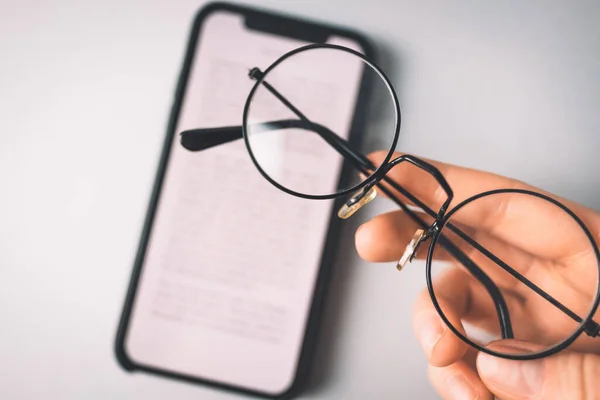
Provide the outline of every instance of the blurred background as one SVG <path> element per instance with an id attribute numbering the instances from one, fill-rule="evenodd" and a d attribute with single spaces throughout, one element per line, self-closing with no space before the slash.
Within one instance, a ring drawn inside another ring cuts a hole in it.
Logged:
<path id="1" fill-rule="evenodd" d="M 0 397 L 7 399 L 131 399 L 234 399 L 240 396 L 121 370 L 113 355 L 113 342 L 138 243 L 193 16 L 204 1 L 0 1 L 0 300 Z M 480 2 L 427 0 L 423 1 L 257 0 L 245 4 L 358 29 L 372 39 L 380 53 L 380 65 L 389 72 L 400 98 L 403 122 L 398 149 L 418 155 L 511 176 L 600 210 L 599 150 L 600 146 L 600 3 L 592 1 Z M 409 324 L 413 300 L 425 284 L 422 264 L 415 262 L 399 275 L 391 265 L 371 265 L 358 259 L 352 238 L 358 225 L 375 215 L 395 208 L 380 200 L 344 225 L 310 387 L 304 397 L 358 399 L 437 398 L 427 379 L 426 362 Z"/>

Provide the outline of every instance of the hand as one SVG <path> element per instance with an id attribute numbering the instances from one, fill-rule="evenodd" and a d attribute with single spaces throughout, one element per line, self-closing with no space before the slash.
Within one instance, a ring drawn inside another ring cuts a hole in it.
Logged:
<path id="1" fill-rule="evenodd" d="M 491 356 L 468 346 L 448 329 L 435 310 L 428 293 L 425 289 L 417 300 L 414 308 L 413 323 L 415 333 L 429 361 L 429 379 L 443 399 L 492 399 L 494 395 L 502 399 L 600 399 L 600 338 L 591 338 L 583 334 L 568 348 L 550 357 L 528 361 L 514 361 Z M 371 262 L 397 262 L 418 226 L 411 218 L 400 210 L 378 216 L 361 226 L 356 233 L 356 246 L 361 258 Z M 427 160 L 438 168 L 448 181 L 455 195 L 452 205 L 480 192 L 501 188 L 522 188 L 544 193 L 560 201 L 576 213 L 584 221 L 597 243 L 600 238 L 600 214 L 581 205 L 561 199 L 520 182 L 488 173 Z M 584 252 L 565 230 L 563 237 L 556 237 L 556 243 L 537 241 L 534 235 L 528 235 L 524 250 L 522 241 L 514 240 L 514 232 L 493 232 L 503 237 L 504 245 L 495 254 L 501 258 L 519 257 L 525 251 L 537 258 L 550 256 L 557 260 L 569 259 L 574 266 L 586 259 L 596 261 L 589 242 Z M 408 170 L 397 167 L 387 174 L 426 204 L 441 204 L 442 198 L 433 181 L 427 179 L 422 171 L 414 169 Z M 468 285 L 472 277 L 461 267 L 455 266 L 438 280 L 442 301 L 458 315 L 468 316 L 473 310 L 459 310 L 460 304 L 469 304 L 459 297 L 470 290 L 455 290 L 459 287 Z M 519 221 L 525 208 L 529 219 L 538 229 L 551 228 L 554 222 L 552 216 L 528 207 L 500 204 L 502 211 L 488 209 L 486 214 L 474 216 L 474 221 L 486 220 L 489 226 L 514 218 Z M 536 308 L 529 310 L 528 305 L 539 301 L 538 295 L 525 288 L 519 295 L 523 300 L 517 314 L 511 314 L 513 327 L 532 325 Z M 546 278 L 568 290 L 583 289 L 570 287 L 564 270 L 545 270 Z M 524 342 L 513 342 L 519 347 L 535 350 L 538 337 L 525 335 L 528 340 Z M 595 295 L 597 270 L 590 270 L 590 280 L 594 283 L 592 296 Z M 377 164 L 383 160 L 385 154 L 377 153 L 369 157 Z M 444 296 L 445 288 L 452 288 L 452 296 Z M 539 327 L 538 332 L 545 332 L 544 327 Z M 508 342 L 500 340 L 496 345 Z M 422 250 L 421 259 L 426 252 Z M 582 306 L 589 307 L 589 302 Z"/>

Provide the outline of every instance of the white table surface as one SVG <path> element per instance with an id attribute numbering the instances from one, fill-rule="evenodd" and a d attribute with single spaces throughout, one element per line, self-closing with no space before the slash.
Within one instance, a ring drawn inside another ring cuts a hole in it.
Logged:
<path id="1" fill-rule="evenodd" d="M 156 167 L 191 19 L 202 1 L 33 1 L 1 0 L 0 5 L 0 311 L 0 399 L 234 399 L 240 397 L 202 387 L 122 371 L 113 357 L 113 340 Z M 382 66 L 391 73 L 402 103 L 403 125 L 399 149 L 419 155 L 511 175 L 600 210 L 600 4 L 596 1 L 479 2 L 437 1 L 263 0 L 254 2 L 268 8 L 356 27 L 370 35 L 386 52 Z M 358 259 L 353 246 L 353 231 L 360 221 L 394 207 L 381 200 L 346 227 L 340 248 L 311 391 L 304 398 L 366 399 L 437 398 L 427 379 L 425 360 L 412 333 L 409 317 L 414 296 L 425 285 L 422 265 L 415 264 L 399 275 L 391 265 L 370 265 Z"/>

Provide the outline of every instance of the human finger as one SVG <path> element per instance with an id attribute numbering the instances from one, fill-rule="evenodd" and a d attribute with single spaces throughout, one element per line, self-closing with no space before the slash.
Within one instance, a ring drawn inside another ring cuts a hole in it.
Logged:
<path id="1" fill-rule="evenodd" d="M 494 303 L 483 287 L 475 279 L 458 268 L 452 268 L 439 274 L 433 281 L 435 299 L 443 314 L 451 325 L 460 333 L 466 337 L 463 321 L 479 327 L 495 335 L 499 335 L 499 324 Z M 440 316 L 432 301 L 429 291 L 425 289 L 419 295 L 413 309 L 413 329 L 430 364 L 437 366 L 447 366 L 463 357 L 469 346 L 454 333 Z M 518 309 L 518 298 L 511 296 L 504 296 L 510 308 Z M 514 320 L 522 317 L 519 313 L 515 313 Z"/>
<path id="2" fill-rule="evenodd" d="M 469 365 L 465 360 L 460 360 L 448 366 L 442 367 L 428 366 L 428 372 L 429 380 L 439 395 L 445 400 L 457 400 L 476 399 L 480 400 L 493 399 L 493 395 L 487 388 L 479 377 L 475 369 Z"/>
<path id="3" fill-rule="evenodd" d="M 407 245 L 412 238 L 418 226 L 407 214 L 401 211 L 392 211 L 375 217 L 361 226 L 355 234 L 355 245 L 360 256 L 364 259 L 371 262 L 384 262 L 397 261 L 404 253 Z M 459 228 L 475 241 L 484 244 L 486 248 L 506 261 L 522 272 L 537 264 L 532 255 L 505 242 L 492 236 L 485 231 L 477 230 L 467 227 L 459 226 Z M 497 265 L 449 229 L 444 229 L 444 234 L 448 241 L 454 245 L 483 270 L 496 285 L 509 288 L 515 286 L 518 282 Z M 433 255 L 435 260 L 455 260 L 455 258 L 446 251 L 443 241 L 438 239 Z M 415 259 L 425 259 L 429 242 L 423 242 L 416 253 Z M 534 268 L 534 272 L 545 272 L 540 268 Z"/>
<path id="4" fill-rule="evenodd" d="M 396 261 L 402 256 L 405 247 L 409 242 L 414 234 L 418 226 L 407 214 L 401 211 L 395 211 L 379 215 L 360 226 L 355 235 L 355 246 L 360 257 L 370 262 L 383 262 Z"/>
<path id="5" fill-rule="evenodd" d="M 545 358 L 525 361 L 504 359 L 492 356 L 484 353 L 480 353 L 477 360 L 477 368 L 482 381 L 498 397 L 509 400 L 534 399 L 588 399 L 595 398 L 600 390 L 600 382 L 597 377 L 600 372 L 600 356 L 596 354 L 564 351 Z M 513 353 L 517 351 L 526 352 L 539 351 L 539 346 L 527 342 L 513 341 L 501 341 L 489 347 L 498 350 L 510 349 Z"/>

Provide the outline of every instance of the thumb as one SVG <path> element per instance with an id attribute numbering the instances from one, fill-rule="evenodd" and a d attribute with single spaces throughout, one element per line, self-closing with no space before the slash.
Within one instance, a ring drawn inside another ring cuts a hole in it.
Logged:
<path id="1" fill-rule="evenodd" d="M 550 400 L 561 399 L 597 399 L 600 395 L 600 356 L 595 354 L 564 351 L 542 359 L 524 361 L 504 359 L 480 352 L 477 359 L 477 369 L 483 382 L 495 396 L 505 400 L 545 399 Z M 515 354 L 524 350 L 533 351 L 539 351 L 539 347 L 523 342 L 511 341 L 510 345 L 492 346 L 496 351 L 503 347 L 505 352 Z"/>

